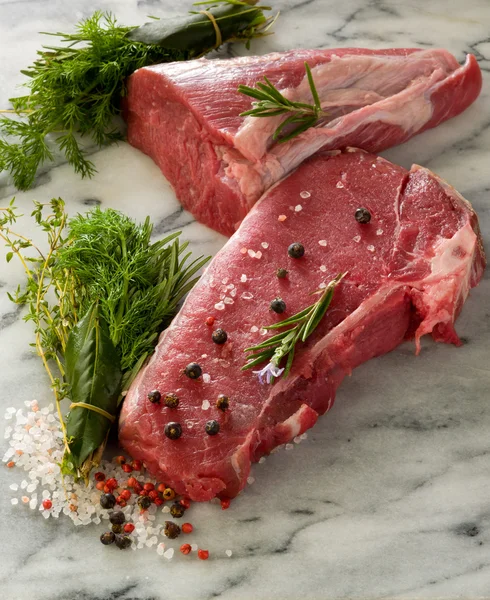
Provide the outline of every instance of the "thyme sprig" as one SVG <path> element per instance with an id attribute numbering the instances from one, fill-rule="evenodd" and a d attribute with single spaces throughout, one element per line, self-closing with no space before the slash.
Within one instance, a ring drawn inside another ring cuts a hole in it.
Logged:
<path id="1" fill-rule="evenodd" d="M 287 142 L 318 123 L 318 121 L 329 114 L 322 110 L 321 103 L 309 65 L 305 61 L 305 69 L 314 104 L 310 104 L 292 101 L 287 98 L 264 76 L 264 82 L 258 82 L 255 88 L 244 85 L 239 85 L 238 92 L 253 98 L 257 101 L 252 103 L 253 108 L 240 114 L 240 116 L 250 116 L 260 118 L 274 117 L 286 114 L 290 115 L 274 130 L 273 139 L 281 143 Z"/>
<path id="2" fill-rule="evenodd" d="M 317 327 L 323 318 L 332 301 L 336 287 L 346 274 L 339 274 L 324 288 L 313 293 L 320 294 L 319 300 L 313 304 L 292 316 L 272 325 L 262 327 L 267 330 L 274 330 L 288 328 L 257 345 L 243 350 L 249 355 L 246 357 L 247 363 L 242 367 L 242 371 L 249 369 L 266 361 L 269 363 L 261 370 L 256 372 L 261 380 L 265 376 L 268 383 L 273 383 L 275 378 L 281 375 L 285 377 L 289 374 L 294 360 L 296 345 L 300 342 L 304 343 Z M 282 359 L 286 359 L 285 366 L 281 368 Z"/>

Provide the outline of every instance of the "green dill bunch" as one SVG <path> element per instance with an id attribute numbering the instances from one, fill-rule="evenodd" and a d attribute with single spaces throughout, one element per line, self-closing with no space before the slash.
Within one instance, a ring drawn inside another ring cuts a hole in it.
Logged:
<path id="1" fill-rule="evenodd" d="M 54 159 L 46 135 L 53 134 L 54 142 L 63 153 L 76 172 L 85 177 L 93 175 L 95 168 L 80 146 L 77 134 L 85 136 L 100 147 L 123 137 L 114 123 L 114 117 L 120 114 L 126 78 L 137 69 L 143 66 L 171 59 L 176 60 L 183 58 L 181 52 L 173 51 L 171 57 L 165 48 L 132 41 L 126 36 L 134 27 L 120 27 L 112 15 L 98 12 L 78 24 L 74 34 L 50 33 L 60 39 L 64 46 L 44 46 L 33 65 L 21 72 L 30 79 L 26 84 L 30 94 L 10 99 L 15 113 L 24 119 L 18 121 L 5 116 L 0 119 L 0 132 L 5 136 L 0 141 L 0 171 L 6 170 L 11 173 L 17 188 L 24 189 L 31 187 L 38 169 L 43 162 Z M 19 138 L 15 144 L 10 137 Z"/>
<path id="2" fill-rule="evenodd" d="M 111 340 L 120 354 L 121 369 L 130 379 L 155 346 L 158 335 L 169 323 L 173 317 L 183 296 L 191 289 L 198 279 L 192 277 L 209 259 L 201 257 L 189 263 L 190 252 L 185 252 L 188 243 L 179 243 L 180 232 L 174 233 L 159 241 L 151 243 L 152 226 L 148 217 L 142 225 L 137 223 L 117 210 L 96 208 L 87 214 L 79 215 L 69 221 L 67 241 L 58 252 L 57 263 L 60 269 L 72 274 L 75 278 L 79 313 L 84 315 L 93 303 L 97 301 L 100 316 L 107 323 Z"/>

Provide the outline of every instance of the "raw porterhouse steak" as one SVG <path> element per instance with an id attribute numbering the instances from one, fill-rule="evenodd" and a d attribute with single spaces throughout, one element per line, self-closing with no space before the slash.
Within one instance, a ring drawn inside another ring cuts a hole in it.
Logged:
<path id="1" fill-rule="evenodd" d="M 408 337 L 414 337 L 418 348 L 422 335 L 431 333 L 434 340 L 460 344 L 453 324 L 470 290 L 481 278 L 485 263 L 476 216 L 470 205 L 454 189 L 424 168 L 414 166 L 410 172 L 372 154 L 351 150 L 316 154 L 263 197 L 222 250 L 218 253 L 168 329 L 163 334 L 154 355 L 132 386 L 123 405 L 120 423 L 120 441 L 133 457 L 143 460 L 151 472 L 181 493 L 198 502 L 218 497 L 234 497 L 246 484 L 252 462 L 313 426 L 319 416 L 331 408 L 338 385 L 360 363 L 390 351 Z M 244 349 L 265 340 L 260 327 L 289 317 L 312 303 L 311 293 L 342 272 L 349 273 L 337 287 L 331 307 L 305 344 L 299 343 L 290 375 L 264 385 L 251 370 L 243 371 Z M 155 388 L 163 394 L 176 393 L 181 403 L 174 409 L 150 402 L 146 396 Z M 167 422 L 180 422 L 183 431 L 180 438 L 172 441 L 163 434 Z M 372 217 L 368 224 L 359 224 L 353 216 L 360 204 L 370 210 Z M 200 363 L 203 375 L 195 381 L 182 372 L 190 362 Z M 288 246 L 299 241 L 306 247 L 303 258 L 289 258 Z M 210 336 L 215 328 L 225 329 L 229 340 L 223 345 L 214 344 Z M 286 311 L 280 316 L 269 309 L 270 302 L 278 296 L 286 302 Z M 224 413 L 215 407 L 219 393 L 230 397 L 230 409 Z M 205 432 L 205 423 L 213 418 L 220 423 L 220 432 L 212 437 Z M 287 279 L 278 279 L 276 269 L 287 268 Z M 205 323 L 208 316 L 217 318 L 212 328 Z"/>
<path id="2" fill-rule="evenodd" d="M 153 158 L 172 185 L 181 203 L 201 222 L 230 236 L 263 192 L 319 149 L 329 150 L 353 146 L 376 152 L 401 143 L 414 135 L 462 112 L 475 100 L 481 90 L 481 71 L 474 57 L 470 54 L 462 67 L 447 50 L 394 49 L 390 50 L 337 49 L 333 50 L 300 50 L 226 60 L 198 60 L 158 65 L 137 70 L 129 79 L 126 117 L 129 142 Z M 320 124 L 285 144 L 273 143 L 272 134 L 285 116 L 269 118 L 239 117 L 240 113 L 250 108 L 252 99 L 236 92 L 239 84 L 253 86 L 266 75 L 279 90 L 292 100 L 312 103 L 312 98 L 305 75 L 305 60 L 310 65 L 323 107 L 330 115 Z"/>

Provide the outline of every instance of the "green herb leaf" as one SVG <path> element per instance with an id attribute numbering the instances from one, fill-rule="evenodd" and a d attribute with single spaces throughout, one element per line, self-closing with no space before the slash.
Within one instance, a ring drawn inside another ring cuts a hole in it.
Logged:
<path id="1" fill-rule="evenodd" d="M 238 92 L 255 99 L 251 109 L 241 113 L 240 116 L 250 116 L 258 118 L 271 117 L 282 115 L 289 115 L 276 129 L 273 134 L 273 140 L 279 143 L 284 143 L 296 137 L 308 129 L 315 126 L 322 118 L 329 114 L 322 110 L 321 103 L 309 65 L 305 61 L 305 69 L 314 104 L 310 104 L 292 101 L 287 98 L 264 76 L 264 82 L 258 82 L 255 89 L 245 85 L 238 85 Z"/>
<path id="2" fill-rule="evenodd" d="M 70 396 L 72 403 L 83 403 L 103 410 L 115 419 L 122 375 L 118 353 L 110 338 L 108 328 L 99 315 L 98 305 L 94 305 L 70 332 L 65 354 L 65 365 L 66 381 L 70 387 Z M 111 421 L 106 416 L 87 407 L 75 406 L 70 409 L 66 422 L 66 433 L 69 440 L 69 458 L 81 475 L 85 476 L 88 470 L 83 466 L 87 461 L 90 469 L 91 463 L 89 459 L 105 442 Z"/>

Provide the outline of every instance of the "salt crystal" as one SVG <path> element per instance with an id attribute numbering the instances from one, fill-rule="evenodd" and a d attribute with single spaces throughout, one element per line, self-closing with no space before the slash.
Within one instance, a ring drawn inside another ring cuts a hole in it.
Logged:
<path id="1" fill-rule="evenodd" d="M 211 378 L 210 374 L 206 373 L 205 372 L 202 376 L 203 382 L 205 383 L 209 383 L 211 382 Z"/>
<path id="2" fill-rule="evenodd" d="M 194 551 L 198 550 L 198 544 L 194 544 L 196 543 L 192 544 L 191 543 L 191 547 L 192 551 Z"/>
<path id="3" fill-rule="evenodd" d="M 163 543 L 159 543 L 156 550 L 157 552 L 157 554 L 162 555 L 164 554 L 165 546 L 165 544 Z"/>
<path id="4" fill-rule="evenodd" d="M 245 300 L 251 300 L 253 298 L 253 294 L 252 294 L 249 292 L 243 292 L 240 297 Z"/>
<path id="5" fill-rule="evenodd" d="M 250 331 L 253 333 L 257 332 L 259 329 L 258 327 L 254 325 L 254 326 L 251 327 Z"/>
<path id="6" fill-rule="evenodd" d="M 260 251 L 256 252 L 255 257 L 257 259 L 261 259 L 262 255 L 262 253 L 263 252 Z"/>
<path id="7" fill-rule="evenodd" d="M 240 251 L 240 253 L 244 255 L 247 254 L 247 248 L 243 247 L 242 247 Z"/>
<path id="8" fill-rule="evenodd" d="M 294 449 L 294 445 L 290 443 L 287 443 L 285 446 L 286 451 Z"/>
<path id="9" fill-rule="evenodd" d="M 230 296 L 234 298 L 235 297 L 237 293 L 237 289 L 236 288 L 230 291 Z"/>
<path id="10" fill-rule="evenodd" d="M 222 301 L 217 303 L 214 306 L 215 309 L 220 311 L 225 309 L 225 305 Z"/>
<path id="11" fill-rule="evenodd" d="M 321 265 L 320 267 L 320 271 L 325 272 L 327 271 L 327 267 L 325 265 Z"/>
<path id="12" fill-rule="evenodd" d="M 296 205 L 294 210 L 296 211 L 294 212 L 301 212 L 303 207 L 301 206 L 303 205 L 298 204 L 299 205 Z"/>
<path id="13" fill-rule="evenodd" d="M 18 503 L 18 499 L 16 498 L 12 498 L 11 500 L 11 504 L 13 505 L 17 505 Z"/>
<path id="14" fill-rule="evenodd" d="M 201 406 L 202 410 L 208 410 L 210 408 L 210 404 L 209 400 L 203 400 L 202 404 Z"/>
<path id="15" fill-rule="evenodd" d="M 202 358 L 204 359 L 208 357 L 208 355 L 206 354 L 202 354 L 201 357 Z"/>
<path id="16" fill-rule="evenodd" d="M 170 507 L 168 506 L 164 506 L 162 509 L 162 513 L 170 513 Z"/>
<path id="17" fill-rule="evenodd" d="M 261 464 L 262 464 L 266 462 L 266 458 L 263 456 L 259 459 L 258 463 Z"/>
<path id="18" fill-rule="evenodd" d="M 235 285 L 231 283 L 229 284 L 225 287 L 229 290 L 231 290 L 235 288 Z"/>
<path id="19" fill-rule="evenodd" d="M 282 214 L 280 216 L 279 214 L 278 221 L 280 222 L 284 222 L 287 218 L 287 216 Z"/>
<path id="20" fill-rule="evenodd" d="M 323 240 L 319 240 L 318 244 L 323 247 L 326 247 L 327 245 L 327 241 L 322 239 Z"/>
<path id="21" fill-rule="evenodd" d="M 343 188 L 344 188 L 344 186 L 340 180 L 338 183 L 337 181 L 336 187 L 340 189 Z"/>
<path id="22" fill-rule="evenodd" d="M 224 299 L 224 303 L 229 305 L 234 304 L 234 300 L 231 298 L 227 297 Z"/>
<path id="23" fill-rule="evenodd" d="M 325 289 L 327 286 L 328 285 L 324 282 L 323 282 L 319 284 L 319 289 Z"/>
<path id="24" fill-rule="evenodd" d="M 375 247 L 372 245 L 368 245 L 367 248 L 367 250 L 371 252 L 375 252 Z"/>
<path id="25" fill-rule="evenodd" d="M 308 436 L 308 435 L 306 432 L 304 433 L 299 436 L 301 440 L 306 440 Z"/>
<path id="26" fill-rule="evenodd" d="M 250 248 L 247 252 L 249 257 L 254 258 L 255 256 L 255 252 L 252 250 Z"/>
<path id="27" fill-rule="evenodd" d="M 228 549 L 225 552 L 226 556 L 231 557 L 233 553 L 232 554 L 232 550 Z"/>
<path id="28" fill-rule="evenodd" d="M 12 484 L 8 487 L 13 491 L 17 491 L 19 487 L 18 485 L 14 483 L 15 484 Z"/>
<path id="29" fill-rule="evenodd" d="M 353 241 L 357 243 L 359 243 L 361 239 L 360 235 L 357 235 L 353 237 Z"/>
<path id="30" fill-rule="evenodd" d="M 290 207 L 289 205 L 289 210 L 294 211 L 294 207 L 292 204 Z"/>
<path id="31" fill-rule="evenodd" d="M 224 285 L 226 285 L 228 282 L 229 281 L 228 278 L 224 278 L 221 283 Z"/>
<path id="32" fill-rule="evenodd" d="M 244 283 L 245 282 L 247 281 L 247 276 L 244 274 L 242 274 L 240 280 L 240 281 Z"/>
<path id="33" fill-rule="evenodd" d="M 377 229 L 376 231 L 376 235 L 381 236 L 383 234 L 383 230 L 381 229 Z"/>
<path id="34" fill-rule="evenodd" d="M 265 242 L 262 242 L 261 244 L 262 248 L 267 249 L 269 247 L 269 243 Z"/>
<path id="35" fill-rule="evenodd" d="M 166 559 L 170 560 L 173 558 L 174 552 L 174 548 L 169 548 L 169 549 L 165 551 L 163 555 Z"/>
<path id="36" fill-rule="evenodd" d="M 188 429 L 192 429 L 194 424 L 193 423 L 191 420 L 187 420 L 186 423 Z"/>
<path id="37" fill-rule="evenodd" d="M 301 191 L 300 193 L 300 197 L 304 199 L 310 198 L 311 197 L 311 193 L 307 191 Z"/>
<path id="38" fill-rule="evenodd" d="M 255 482 L 255 478 L 253 476 L 249 476 L 247 479 L 247 483 L 250 485 L 251 485 Z"/>

